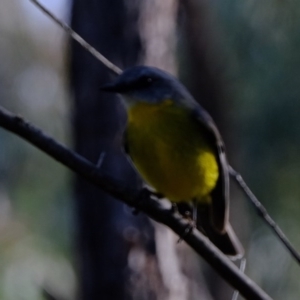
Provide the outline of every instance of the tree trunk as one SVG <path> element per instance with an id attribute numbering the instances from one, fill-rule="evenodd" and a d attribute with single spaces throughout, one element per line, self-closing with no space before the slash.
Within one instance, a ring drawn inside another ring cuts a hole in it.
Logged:
<path id="1" fill-rule="evenodd" d="M 148 249 L 148 256 L 153 257 L 154 251 L 152 227 L 144 216 L 135 217 L 128 208 L 77 176 L 74 183 L 75 211 L 76 215 L 75 226 L 77 237 L 80 299 L 116 299 L 121 300 L 130 298 L 130 281 L 133 275 L 132 271 L 128 265 L 129 256 L 133 249 Z M 141 184 L 135 173 L 120 149 L 121 135 L 125 120 L 124 112 L 116 96 L 101 93 L 99 87 L 110 80 L 108 70 L 76 43 L 72 41 L 71 48 L 70 73 L 72 90 L 74 95 L 73 118 L 73 134 L 75 150 L 96 164 L 102 158 L 101 169 L 106 172 L 133 185 Z M 135 64 L 141 51 L 139 36 L 136 30 L 137 26 L 137 10 L 134 5 L 135 1 L 112 0 L 106 1 L 74 0 L 72 8 L 72 27 L 84 38 L 110 60 L 122 68 Z"/>

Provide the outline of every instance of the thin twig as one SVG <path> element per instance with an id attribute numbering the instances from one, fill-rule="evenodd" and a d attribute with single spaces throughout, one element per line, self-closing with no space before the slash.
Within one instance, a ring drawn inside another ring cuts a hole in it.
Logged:
<path id="1" fill-rule="evenodd" d="M 128 187 L 121 182 L 103 173 L 94 165 L 86 159 L 55 141 L 54 139 L 46 135 L 39 129 L 29 123 L 22 118 L 0 108 L 0 126 L 13 133 L 14 133 L 41 150 L 90 182 L 128 205 L 137 208 L 155 220 L 166 225 L 174 231 L 177 235 L 182 236 L 183 240 L 203 258 L 229 283 L 243 295 L 246 299 L 253 300 L 271 300 L 270 296 L 266 294 L 263 290 L 237 268 L 223 253 L 195 228 L 188 234 L 183 236 L 185 229 L 190 226 L 189 221 L 177 212 L 166 206 L 165 203 L 154 197 L 152 193 L 144 189 L 142 192 Z"/>
<path id="2" fill-rule="evenodd" d="M 241 272 L 245 273 L 246 263 L 246 259 L 245 257 L 241 259 L 239 268 Z M 235 290 L 234 292 L 231 300 L 238 300 L 239 295 L 239 291 Z"/>
<path id="3" fill-rule="evenodd" d="M 230 174 L 235 180 L 241 188 L 247 197 L 251 202 L 254 206 L 259 216 L 263 217 L 262 218 L 266 223 L 273 231 L 285 246 L 290 253 L 299 264 L 300 262 L 300 255 L 294 247 L 280 228 L 277 224 L 271 217 L 268 213 L 266 209 L 257 198 L 250 189 L 245 182 L 240 174 L 231 167 L 230 166 L 229 172 L 230 170 Z"/>
<path id="4" fill-rule="evenodd" d="M 68 25 L 57 17 L 38 1 L 36 0 L 29 0 L 41 10 L 57 24 L 68 34 L 75 40 L 84 48 L 89 52 L 104 65 L 114 73 L 119 76 L 122 72 L 120 68 L 115 65 L 100 53 L 92 46 L 86 41 L 78 34 Z"/>

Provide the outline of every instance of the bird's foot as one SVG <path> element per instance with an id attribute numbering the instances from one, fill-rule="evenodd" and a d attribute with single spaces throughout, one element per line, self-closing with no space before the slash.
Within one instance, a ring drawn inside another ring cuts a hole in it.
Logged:
<path id="1" fill-rule="evenodd" d="M 194 221 L 193 220 L 189 220 L 189 222 L 186 226 L 183 233 L 179 238 L 177 242 L 178 243 L 179 243 L 187 236 L 196 228 L 196 225 Z"/>

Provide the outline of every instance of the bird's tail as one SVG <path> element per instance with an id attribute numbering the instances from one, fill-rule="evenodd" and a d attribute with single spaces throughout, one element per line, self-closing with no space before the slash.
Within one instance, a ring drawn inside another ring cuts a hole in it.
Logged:
<path id="1" fill-rule="evenodd" d="M 225 254 L 229 256 L 233 259 L 243 258 L 244 250 L 235 233 L 229 223 L 226 225 L 225 232 L 222 233 L 215 229 L 212 223 L 211 213 L 210 209 L 210 205 L 206 204 L 197 204 L 197 217 L 196 224 L 197 228 L 203 233 Z"/>

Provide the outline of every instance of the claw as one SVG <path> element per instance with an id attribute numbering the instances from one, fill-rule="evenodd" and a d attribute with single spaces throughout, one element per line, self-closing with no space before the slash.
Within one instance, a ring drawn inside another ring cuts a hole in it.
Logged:
<path id="1" fill-rule="evenodd" d="M 188 225 L 186 227 L 183 233 L 179 238 L 177 242 L 178 243 L 179 243 L 187 236 L 191 233 L 194 228 L 196 228 L 196 226 L 194 222 L 192 221 L 190 221 Z"/>

